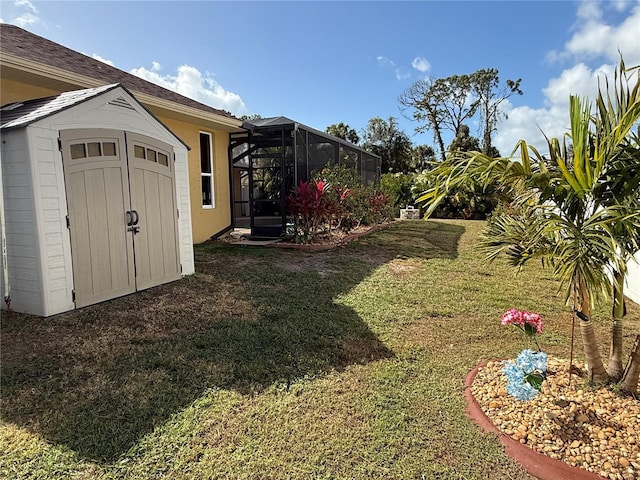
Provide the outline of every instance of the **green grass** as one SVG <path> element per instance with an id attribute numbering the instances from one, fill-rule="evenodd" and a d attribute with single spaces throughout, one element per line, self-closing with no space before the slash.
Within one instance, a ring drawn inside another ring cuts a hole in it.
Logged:
<path id="1" fill-rule="evenodd" d="M 482 359 L 513 356 L 525 345 L 519 331 L 499 326 L 500 315 L 509 307 L 539 310 L 547 324 L 540 343 L 549 352 L 568 357 L 571 317 L 547 272 L 532 267 L 517 276 L 501 261 L 487 266 L 474 248 L 484 223 L 451 221 L 402 222 L 344 247 L 320 253 L 211 244 L 196 246 L 197 273 L 172 284 L 46 319 L 14 314 L 2 317 L 1 364 L 0 478 L 136 479 L 141 478 L 199 479 L 204 478 L 369 478 L 524 479 L 529 477 L 504 455 L 495 437 L 483 433 L 465 416 L 462 383 L 466 373 Z M 640 324 L 640 308 L 630 304 L 625 341 L 629 345 Z M 605 353 L 609 325 L 606 306 L 597 312 L 598 333 Z M 576 355 L 581 358 L 581 343 L 576 339 Z"/>

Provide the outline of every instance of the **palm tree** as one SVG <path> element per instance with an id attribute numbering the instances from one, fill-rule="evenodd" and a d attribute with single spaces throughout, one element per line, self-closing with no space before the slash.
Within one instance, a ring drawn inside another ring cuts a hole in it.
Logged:
<path id="1" fill-rule="evenodd" d="M 628 260 L 640 249 L 640 217 L 639 200 L 640 154 L 637 127 L 640 116 L 640 85 L 637 74 L 639 67 L 627 71 L 622 60 L 615 75 L 614 92 L 610 94 L 608 81 L 598 92 L 595 115 L 590 103 L 576 96 L 570 96 L 570 131 L 562 142 L 556 138 L 547 139 L 548 156 L 541 155 L 537 149 L 521 140 L 511 154 L 519 153 L 520 159 L 492 158 L 477 152 L 459 153 L 451 156 L 434 171 L 437 182 L 418 199 L 428 205 L 428 217 L 451 189 L 470 180 L 499 183 L 504 190 L 514 194 L 516 199 L 503 214 L 495 216 L 488 226 L 484 243 L 490 260 L 503 251 L 514 266 L 520 267 L 532 259 L 540 259 L 565 286 L 566 300 L 573 303 L 576 313 L 581 320 L 580 327 L 590 380 L 601 384 L 619 378 L 621 369 L 622 323 L 624 293 L 622 289 Z M 604 367 L 591 320 L 591 311 L 594 303 L 610 297 L 612 289 L 614 294 L 611 354 L 608 373 Z M 633 89 L 628 86 L 634 73 L 636 77 Z"/>

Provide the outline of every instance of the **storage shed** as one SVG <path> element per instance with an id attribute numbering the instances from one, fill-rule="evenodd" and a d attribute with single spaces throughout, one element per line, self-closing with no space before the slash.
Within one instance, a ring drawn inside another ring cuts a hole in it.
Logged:
<path id="1" fill-rule="evenodd" d="M 6 265 L 3 261 L 2 292 L 7 291 L 4 278 L 8 274 L 12 310 L 47 316 L 103 301 L 174 280 L 194 272 L 187 157 L 188 147 L 119 84 L 63 93 L 57 96 L 3 106 L 0 110 L 2 189 L 0 212 L 4 219 L 6 238 Z"/>

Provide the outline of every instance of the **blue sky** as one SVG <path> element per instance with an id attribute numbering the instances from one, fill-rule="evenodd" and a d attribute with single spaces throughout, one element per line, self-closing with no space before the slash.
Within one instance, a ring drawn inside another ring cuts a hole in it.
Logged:
<path id="1" fill-rule="evenodd" d="M 513 97 L 503 106 L 509 117 L 501 122 L 493 142 L 506 156 L 521 137 L 535 145 L 545 146 L 538 128 L 551 136 L 560 136 L 566 130 L 569 93 L 595 96 L 598 76 L 612 73 L 620 49 L 628 66 L 640 64 L 640 0 L 574 1 L 416 1 L 232 2 L 210 1 L 59 1 L 1 0 L 0 19 L 201 101 L 238 115 L 256 113 L 264 117 L 282 115 L 321 130 L 332 123 L 345 122 L 360 132 L 372 117 L 395 117 L 414 143 L 433 145 L 431 133 L 414 135 L 416 123 L 402 116 L 397 98 L 410 84 L 424 77 L 440 78 L 487 68 L 498 68 L 501 80 L 522 78 L 523 96 Z M 470 124 L 472 134 L 478 135 L 477 124 Z"/>

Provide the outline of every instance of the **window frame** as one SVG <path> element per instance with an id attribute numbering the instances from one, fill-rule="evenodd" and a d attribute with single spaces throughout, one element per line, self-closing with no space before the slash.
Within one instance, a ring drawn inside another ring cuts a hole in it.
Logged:
<path id="1" fill-rule="evenodd" d="M 200 174 L 201 180 L 200 184 L 201 196 L 201 206 L 205 209 L 211 209 L 215 208 L 215 193 L 214 170 L 214 157 L 213 134 L 209 132 L 200 131 L 199 134 L 200 169 Z M 208 142 L 209 148 L 208 157 L 210 172 L 203 172 L 202 169 L 203 155 L 202 146 L 203 140 L 202 142 L 203 135 L 209 138 Z M 202 188 L 203 181 L 208 178 L 209 185 L 211 196 L 211 204 L 205 204 Z"/>

